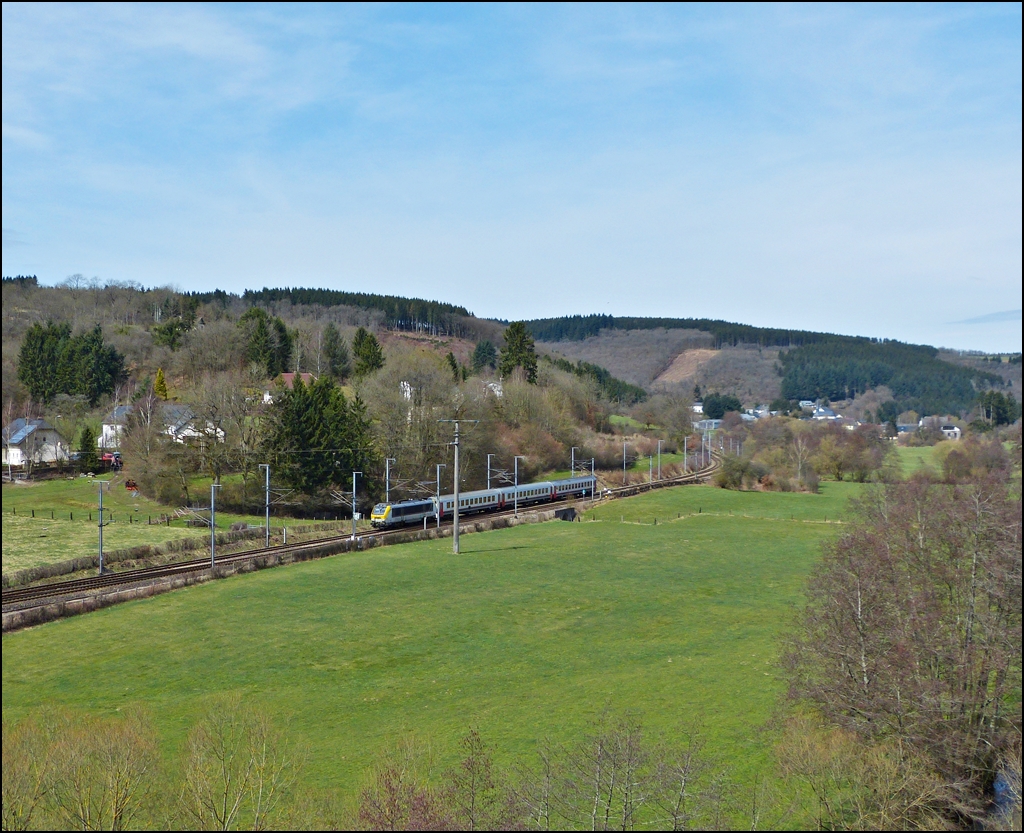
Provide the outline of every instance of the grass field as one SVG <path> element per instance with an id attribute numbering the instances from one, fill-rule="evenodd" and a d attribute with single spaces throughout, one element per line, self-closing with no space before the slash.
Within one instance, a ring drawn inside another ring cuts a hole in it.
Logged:
<path id="1" fill-rule="evenodd" d="M 906 477 L 921 469 L 927 470 L 934 474 L 939 473 L 939 468 L 936 464 L 933 456 L 934 448 L 929 446 L 919 447 L 906 447 L 898 446 L 896 450 L 901 468 L 901 473 Z"/>
<path id="2" fill-rule="evenodd" d="M 96 554 L 98 549 L 97 512 L 99 483 L 110 478 L 74 478 L 4 484 L 2 490 L 2 572 L 6 572 Z M 172 521 L 170 525 L 148 525 L 147 520 L 158 518 L 174 509 L 141 496 L 133 497 L 118 479 L 110 489 L 104 491 L 104 517 L 114 519 L 104 530 L 104 549 L 108 551 L 148 544 L 152 545 L 187 536 L 206 537 L 209 531 L 186 526 L 183 520 Z M 264 517 L 217 511 L 217 529 L 227 529 L 237 520 L 261 526 Z M 208 495 L 210 480 L 196 480 L 196 495 Z M 273 517 L 272 524 L 290 523 L 313 524 L 307 520 L 295 521 Z"/>
<path id="3" fill-rule="evenodd" d="M 825 484 L 821 495 L 738 493 L 697 486 L 665 490 L 597 508 L 595 522 L 530 525 L 463 537 L 463 555 L 452 556 L 448 539 L 361 552 L 232 578 L 3 636 L 3 716 L 16 717 L 44 704 L 61 704 L 93 713 L 110 713 L 131 703 L 143 703 L 153 714 L 168 754 L 177 749 L 209 696 L 234 691 L 265 707 L 310 749 L 309 775 L 314 783 L 354 793 L 365 770 L 384 745 L 411 731 L 431 741 L 446 764 L 469 727 L 478 727 L 501 763 L 532 752 L 542 738 L 572 742 L 604 708 L 640 710 L 652 732 L 668 732 L 702 714 L 713 748 L 743 781 L 765 763 L 768 742 L 759 732 L 784 689 L 774 670 L 778 636 L 801 597 L 803 582 L 835 525 L 809 522 L 839 513 L 854 484 Z M 653 526 L 647 519 L 683 517 Z"/>

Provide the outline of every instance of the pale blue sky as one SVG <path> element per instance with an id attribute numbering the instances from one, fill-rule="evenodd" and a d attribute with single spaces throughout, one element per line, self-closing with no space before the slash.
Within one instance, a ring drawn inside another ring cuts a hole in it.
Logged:
<path id="1" fill-rule="evenodd" d="M 992 350 L 1021 350 L 1021 5 L 993 6 L 58 6 L 3 5 L 3 274 L 37 274 L 51 284 L 73 273 L 194 289 L 303 285 L 420 296 L 461 303 L 479 315 L 513 319 L 596 312 L 626 315 L 699 316 Z"/>

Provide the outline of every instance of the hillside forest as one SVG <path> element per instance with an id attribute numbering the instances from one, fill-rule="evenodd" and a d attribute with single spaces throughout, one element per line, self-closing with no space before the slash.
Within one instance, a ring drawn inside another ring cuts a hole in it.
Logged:
<path id="1" fill-rule="evenodd" d="M 462 489 L 507 480 L 517 456 L 522 480 L 566 469 L 572 455 L 612 477 L 637 477 L 657 447 L 677 465 L 683 451 L 694 451 L 692 402 L 704 399 L 709 417 L 731 411 L 716 442 L 736 459 L 720 474 L 720 485 L 736 488 L 813 489 L 820 476 L 864 480 L 883 475 L 888 445 L 883 438 L 907 412 L 949 414 L 973 423 L 976 434 L 1016 421 L 1020 408 L 998 373 L 942 360 L 934 348 L 823 334 L 754 328 L 700 319 L 608 319 L 598 316 L 505 324 L 473 318 L 463 307 L 429 301 L 330 290 L 266 289 L 235 295 L 218 290 L 196 294 L 72 276 L 56 287 L 41 286 L 35 278 L 3 278 L 3 424 L 18 418 L 44 417 L 68 439 L 79 460 L 92 463 L 102 421 L 117 421 L 125 470 L 145 494 L 172 505 L 195 503 L 197 477 L 222 483 L 223 506 L 251 512 L 262 500 L 258 465 L 270 462 L 277 483 L 291 491 L 283 507 L 293 514 L 343 509 L 354 471 L 365 472 L 359 491 L 375 501 L 387 485 L 394 498 L 422 497 L 452 488 L 451 429 L 444 419 L 475 421 L 462 437 Z M 664 343 L 702 351 L 742 350 L 752 355 L 768 348 L 778 391 L 770 406 L 780 414 L 800 415 L 797 400 L 871 399 L 863 427 L 854 431 L 794 419 L 748 424 L 736 412 L 762 403 L 734 385 L 736 392 L 680 385 L 637 384 L 618 377 L 601 364 L 538 348 L 534 338 L 548 339 L 546 347 L 638 331 L 652 333 Z M 938 438 L 922 428 L 915 440 L 934 443 Z"/>

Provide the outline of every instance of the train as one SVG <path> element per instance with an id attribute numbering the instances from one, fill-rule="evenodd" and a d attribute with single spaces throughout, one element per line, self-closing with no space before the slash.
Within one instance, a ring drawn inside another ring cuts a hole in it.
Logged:
<path id="1" fill-rule="evenodd" d="M 597 485 L 596 477 L 590 474 L 572 478 L 465 492 L 459 494 L 459 510 L 460 516 L 520 506 L 526 506 L 546 502 L 552 502 L 568 498 L 593 496 Z M 380 503 L 374 506 L 370 517 L 373 528 L 393 528 L 427 522 L 439 522 L 451 517 L 454 511 L 455 496 L 451 494 L 433 498 Z"/>

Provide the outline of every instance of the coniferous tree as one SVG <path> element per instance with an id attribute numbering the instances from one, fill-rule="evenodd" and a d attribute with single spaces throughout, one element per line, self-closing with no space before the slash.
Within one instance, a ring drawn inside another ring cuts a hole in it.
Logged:
<path id="1" fill-rule="evenodd" d="M 323 376 L 306 386 L 300 377 L 296 377 L 293 387 L 276 395 L 269 421 L 265 450 L 276 460 L 275 467 L 284 481 L 306 495 L 315 495 L 330 487 L 344 487 L 351 482 L 351 471 L 372 471 L 376 459 L 370 435 L 370 422 L 361 399 L 348 400 L 329 376 Z"/>
<path id="2" fill-rule="evenodd" d="M 453 353 L 450 350 L 445 357 L 445 362 L 451 373 L 455 382 L 462 381 L 463 377 L 462 370 Z"/>
<path id="3" fill-rule="evenodd" d="M 501 351 L 499 363 L 499 373 L 504 378 L 510 377 L 516 367 L 522 367 L 524 371 L 528 382 L 535 384 L 537 377 L 537 359 L 533 338 L 524 322 L 513 322 L 504 333 L 505 344 Z"/>
<path id="4" fill-rule="evenodd" d="M 71 334 L 70 324 L 42 324 L 36 323 L 27 332 L 20 351 L 18 377 L 25 384 L 34 400 L 49 404 L 58 393 L 86 396 L 93 407 L 102 396 L 111 393 L 125 375 L 124 357 L 113 348 L 104 344 L 101 327 L 97 326 L 91 331 L 75 336 Z"/>
<path id="5" fill-rule="evenodd" d="M 489 339 L 484 339 L 476 344 L 471 360 L 472 365 L 474 372 L 479 372 L 485 368 L 495 369 L 497 365 L 497 351 L 493 343 Z"/>
<path id="6" fill-rule="evenodd" d="M 363 327 L 359 327 L 353 339 L 353 353 L 355 361 L 355 367 L 354 372 L 357 377 L 364 377 L 384 366 L 385 361 L 380 343 L 375 336 Z"/>
<path id="7" fill-rule="evenodd" d="M 279 317 L 274 317 L 272 324 L 274 343 L 274 352 L 275 366 L 273 375 L 291 370 L 293 351 L 293 338 L 286 325 Z"/>
<path id="8" fill-rule="evenodd" d="M 325 360 L 327 374 L 337 379 L 342 380 L 350 374 L 351 370 L 348 346 L 333 322 L 327 325 L 324 330 L 322 347 Z"/>
<path id="9" fill-rule="evenodd" d="M 153 391 L 156 396 L 163 400 L 167 400 L 169 398 L 169 394 L 164 373 L 162 368 L 158 368 L 153 387 Z"/>
<path id="10" fill-rule="evenodd" d="M 239 326 L 246 330 L 246 358 L 249 363 L 261 365 L 265 368 L 266 376 L 275 376 L 277 371 L 275 352 L 267 314 L 261 308 L 253 307 L 240 317 Z"/>
<path id="11" fill-rule="evenodd" d="M 94 431 L 87 425 L 82 428 L 78 448 L 79 455 L 78 464 L 80 471 L 87 472 L 98 472 L 101 466 L 97 450 L 96 439 Z"/>

